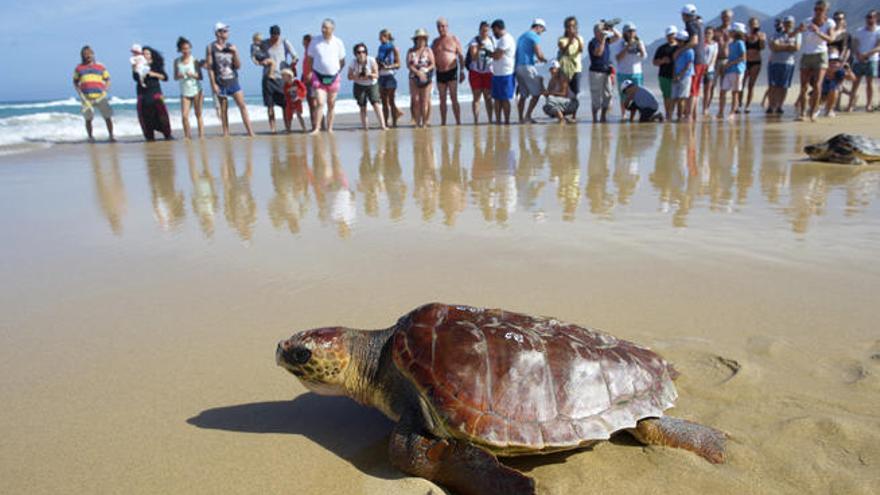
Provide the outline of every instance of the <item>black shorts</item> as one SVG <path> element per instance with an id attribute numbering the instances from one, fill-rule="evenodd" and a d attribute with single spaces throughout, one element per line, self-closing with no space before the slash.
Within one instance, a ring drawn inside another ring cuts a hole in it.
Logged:
<path id="1" fill-rule="evenodd" d="M 454 67 L 454 68 L 447 71 L 437 71 L 436 79 L 438 84 L 447 84 L 453 82 L 457 82 L 458 74 L 458 67 Z"/>
<path id="2" fill-rule="evenodd" d="M 746 64 L 747 72 L 751 71 L 753 67 L 757 67 L 756 66 L 760 68 L 762 64 L 762 61 L 758 60 L 756 61 L 747 61 Z"/>
<path id="3" fill-rule="evenodd" d="M 266 107 L 279 106 L 283 108 L 285 107 L 285 98 L 283 90 L 283 83 L 281 79 L 273 79 L 265 76 L 262 80 L 262 90 L 263 102 Z"/>

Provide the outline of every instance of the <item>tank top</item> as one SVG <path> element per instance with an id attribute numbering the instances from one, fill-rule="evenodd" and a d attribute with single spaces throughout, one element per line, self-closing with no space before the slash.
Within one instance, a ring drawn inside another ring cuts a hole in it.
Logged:
<path id="1" fill-rule="evenodd" d="M 234 68 L 233 55 L 228 49 L 228 45 L 222 49 L 217 47 L 217 43 L 211 42 L 212 68 L 216 83 L 221 86 L 231 87 L 237 85 L 237 72 Z"/>
<path id="2" fill-rule="evenodd" d="M 177 72 L 183 77 L 180 81 L 180 92 L 181 96 L 189 98 L 195 97 L 198 93 L 202 91 L 200 80 L 187 75 L 191 73 L 197 73 L 194 57 L 190 56 L 189 62 L 184 62 L 181 57 L 177 62 Z"/>
<path id="3" fill-rule="evenodd" d="M 397 61 L 395 58 L 394 44 L 390 42 L 380 44 L 377 54 L 376 60 L 381 64 L 390 65 L 394 65 Z M 379 73 L 380 76 L 393 75 L 396 71 L 393 69 L 380 68 Z"/>

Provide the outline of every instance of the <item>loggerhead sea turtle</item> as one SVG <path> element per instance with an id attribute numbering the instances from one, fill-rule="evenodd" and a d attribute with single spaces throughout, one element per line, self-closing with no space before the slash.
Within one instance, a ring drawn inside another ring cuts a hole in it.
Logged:
<path id="1" fill-rule="evenodd" d="M 843 164 L 862 165 L 868 162 L 880 161 L 880 141 L 862 136 L 843 133 L 836 135 L 825 142 L 812 145 L 805 146 L 804 151 L 811 160 Z"/>
<path id="2" fill-rule="evenodd" d="M 405 473 L 425 478 L 464 494 L 534 494 L 534 480 L 500 463 L 496 457 L 540 454 L 582 448 L 610 437 L 615 431 L 626 430 L 642 443 L 677 447 L 693 451 L 713 463 L 723 463 L 726 434 L 710 427 L 662 415 L 678 397 L 673 381 L 678 373 L 654 351 L 601 332 L 560 321 L 500 310 L 434 303 L 416 308 L 385 330 L 370 331 L 331 327 L 299 332 L 276 346 L 276 362 L 299 379 L 311 391 L 325 395 L 345 395 L 361 403 L 375 407 L 397 423 L 390 438 L 389 451 L 391 463 Z"/>

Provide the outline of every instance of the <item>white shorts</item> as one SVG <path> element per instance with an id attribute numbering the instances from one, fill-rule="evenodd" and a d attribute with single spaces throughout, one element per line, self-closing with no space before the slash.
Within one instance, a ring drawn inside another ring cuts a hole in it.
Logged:
<path id="1" fill-rule="evenodd" d="M 96 101 L 90 102 L 90 106 L 83 105 L 81 111 L 85 120 L 90 121 L 94 118 L 95 110 L 96 108 L 98 110 L 104 119 L 110 119 L 112 116 L 112 109 L 107 98 L 106 97 Z"/>
<path id="2" fill-rule="evenodd" d="M 724 74 L 721 82 L 721 91 L 733 91 L 737 92 L 742 91 L 744 75 L 740 73 L 728 73 Z"/>

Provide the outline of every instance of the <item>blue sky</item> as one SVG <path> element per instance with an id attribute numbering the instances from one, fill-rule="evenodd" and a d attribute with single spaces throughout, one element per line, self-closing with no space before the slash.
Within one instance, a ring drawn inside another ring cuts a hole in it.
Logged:
<path id="1" fill-rule="evenodd" d="M 148 0 L 140 2 L 121 0 L 0 0 L 0 9 L 4 14 L 0 21 L 0 66 L 8 68 L 0 82 L 0 101 L 62 98 L 72 96 L 71 73 L 78 60 L 79 47 L 87 43 L 95 48 L 98 58 L 107 65 L 115 82 L 112 94 L 123 97 L 134 95 L 134 84 L 129 75 L 128 48 L 134 42 L 155 46 L 170 60 L 175 56 L 174 44 L 178 35 L 190 38 L 200 53 L 212 38 L 212 25 L 220 19 L 232 26 L 232 41 L 246 51 L 254 31 L 266 32 L 271 24 L 278 24 L 299 50 L 301 36 L 307 32 L 318 32 L 321 19 L 331 17 L 337 21 L 338 33 L 349 48 L 363 40 L 374 52 L 378 31 L 385 26 L 394 32 L 401 47 L 407 46 L 409 37 L 416 27 L 426 27 L 434 34 L 434 20 L 441 14 L 449 19 L 452 31 L 464 40 L 474 35 L 479 21 L 503 17 L 514 36 L 527 29 L 531 18 L 538 16 L 545 18 L 550 26 L 543 44 L 549 53 L 566 15 L 577 15 L 585 32 L 595 20 L 605 17 L 618 17 L 638 23 L 643 38 L 647 41 L 657 38 L 665 26 L 680 22 L 679 9 L 686 0 L 602 0 L 591 2 L 551 2 L 515 0 L 375 1 L 312 0 L 308 2 L 220 0 Z M 250 95 L 259 92 L 259 70 L 248 62 L 241 74 L 246 90 Z M 716 16 L 723 7 L 738 4 L 717 0 L 696 2 L 702 15 L 708 19 Z M 764 0 L 751 6 L 772 15 L 791 4 L 794 0 Z M 166 84 L 166 94 L 177 94 L 174 84 Z"/>

